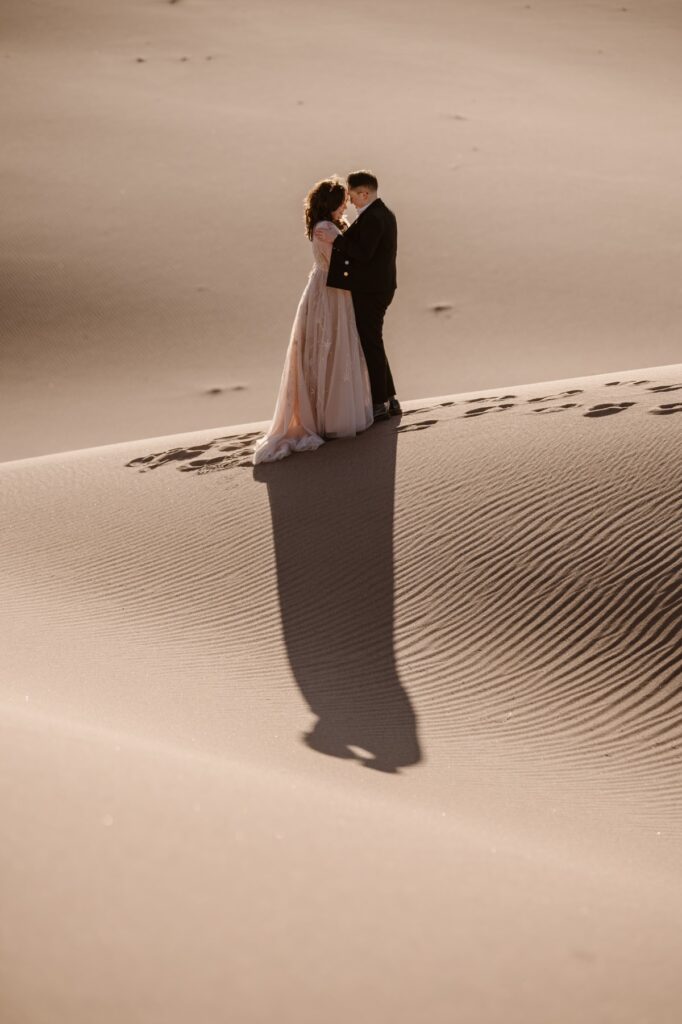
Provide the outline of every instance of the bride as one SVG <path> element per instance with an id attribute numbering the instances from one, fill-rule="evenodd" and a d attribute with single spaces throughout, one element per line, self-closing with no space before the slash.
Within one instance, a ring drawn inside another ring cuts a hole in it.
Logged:
<path id="1" fill-rule="evenodd" d="M 315 450 L 328 438 L 351 437 L 373 425 L 373 407 L 368 373 L 356 325 L 350 291 L 327 287 L 326 282 L 333 239 L 348 228 L 343 216 L 348 200 L 345 186 L 336 176 L 319 182 L 311 189 L 304 202 L 306 235 L 311 240 L 314 263 L 296 312 L 272 422 L 264 436 L 257 441 L 253 457 L 254 464 L 282 459 L 293 452 Z M 316 225 L 326 225 L 331 241 L 313 235 Z"/>

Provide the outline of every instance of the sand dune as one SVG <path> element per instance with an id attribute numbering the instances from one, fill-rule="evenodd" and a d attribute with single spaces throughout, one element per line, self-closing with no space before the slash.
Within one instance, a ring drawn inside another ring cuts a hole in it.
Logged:
<path id="1" fill-rule="evenodd" d="M 312 261 L 301 218 L 302 197 L 318 178 L 370 165 L 399 221 L 398 293 L 387 320 L 388 346 L 402 398 L 599 373 L 625 366 L 670 364 L 679 360 L 682 147 L 679 140 L 682 10 L 677 0 L 639 2 L 470 0 L 350 0 L 323 8 L 308 1 L 121 0 L 114 6 L 101 0 L 4 1 L 0 72 L 5 100 L 0 114 L 5 164 L 0 222 L 4 245 L 0 292 L 0 460 L 17 458 L 270 417 L 293 316 Z"/>
<path id="2" fill-rule="evenodd" d="M 0 382 L 0 555 L 1 680 L 0 1013 L 1 1024 L 347 1024 L 678 1024 L 681 1016 L 682 708 L 679 685 L 682 368 L 679 362 L 681 6 L 672 0 L 568 2 L 348 0 L 343 4 L 191 1 L 4 0 L 0 72 L 4 88 Z M 250 450 L 272 408 L 295 307 L 311 263 L 301 224 L 301 196 L 321 176 L 371 165 L 400 224 L 399 289 L 387 320 L 387 344 L 406 414 L 356 438 L 253 470 Z"/>
<path id="3" fill-rule="evenodd" d="M 406 404 L 405 414 L 360 436 L 254 470 L 247 459 L 259 423 L 3 463 L 2 618 L 6 644 L 2 705 L 4 806 L 3 1021 L 347 1020 L 477 1022 L 677 1021 L 682 993 L 678 967 L 682 709 L 679 696 L 679 519 L 682 365 L 453 395 Z"/>

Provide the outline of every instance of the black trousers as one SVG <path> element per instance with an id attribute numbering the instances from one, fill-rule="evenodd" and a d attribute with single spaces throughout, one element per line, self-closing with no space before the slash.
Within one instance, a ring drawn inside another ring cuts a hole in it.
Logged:
<path id="1" fill-rule="evenodd" d="M 393 396 L 396 392 L 389 364 L 385 353 L 383 339 L 383 324 L 386 311 L 394 296 L 394 291 L 389 292 L 363 293 L 352 292 L 352 297 L 357 327 L 369 374 L 373 403 L 378 404 Z"/>

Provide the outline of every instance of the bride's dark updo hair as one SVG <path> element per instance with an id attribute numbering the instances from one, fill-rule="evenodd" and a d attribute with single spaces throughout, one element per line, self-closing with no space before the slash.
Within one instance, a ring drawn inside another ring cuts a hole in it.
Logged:
<path id="1" fill-rule="evenodd" d="M 307 237 L 312 240 L 314 227 L 319 222 L 324 220 L 331 221 L 343 232 L 348 227 L 344 221 L 335 220 L 332 214 L 342 205 L 346 195 L 346 186 L 340 178 L 334 176 L 316 183 L 305 198 L 304 205 L 304 214 L 306 233 Z"/>

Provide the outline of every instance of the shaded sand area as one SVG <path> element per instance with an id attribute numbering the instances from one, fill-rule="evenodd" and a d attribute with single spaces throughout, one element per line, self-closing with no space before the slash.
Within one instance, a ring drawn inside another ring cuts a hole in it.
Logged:
<path id="1" fill-rule="evenodd" d="M 2 1013 L 5 1024 L 245 1022 L 495 1024 L 677 1024 L 682 1003 L 678 945 L 682 918 L 682 719 L 679 690 L 680 448 L 682 365 L 447 396 L 407 406 L 402 420 L 379 424 L 363 436 L 253 470 L 247 456 L 259 424 L 164 437 L 0 465 L 3 669 L 0 716 L 2 769 Z"/>
<path id="2" fill-rule="evenodd" d="M 386 320 L 390 355 L 402 399 L 678 362 L 681 309 L 682 153 L 679 125 L 682 100 L 682 5 L 676 0 L 382 0 L 321 5 L 311 0 L 177 0 L 3 0 L 0 66 L 3 191 L 0 218 L 3 247 L 0 280 L 0 459 L 11 459 L 267 418 L 272 411 L 293 316 L 312 261 L 301 223 L 301 197 L 316 179 L 370 165 L 400 223 L 399 292 Z"/>

